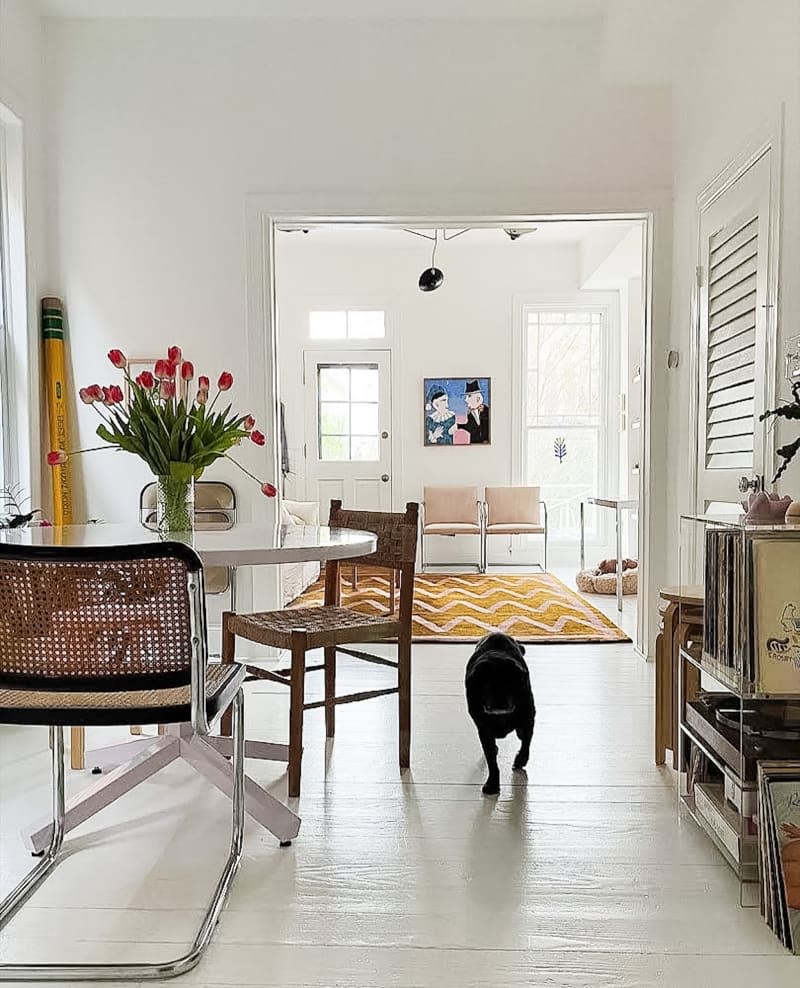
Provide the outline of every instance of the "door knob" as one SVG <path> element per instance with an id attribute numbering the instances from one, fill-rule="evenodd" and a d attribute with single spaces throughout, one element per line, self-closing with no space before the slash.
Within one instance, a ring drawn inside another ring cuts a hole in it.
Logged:
<path id="1" fill-rule="evenodd" d="M 382 482 L 387 483 L 388 482 L 390 478 L 388 474 L 383 474 L 380 478 Z"/>
<path id="2" fill-rule="evenodd" d="M 389 435 L 388 431 L 382 431 L 381 433 L 381 437 L 382 439 L 386 439 L 390 436 Z"/>
<path id="3" fill-rule="evenodd" d="M 761 486 L 760 479 L 757 477 L 749 478 L 744 474 L 739 481 L 738 488 L 741 493 L 747 493 L 751 490 L 754 494 L 759 491 Z"/>

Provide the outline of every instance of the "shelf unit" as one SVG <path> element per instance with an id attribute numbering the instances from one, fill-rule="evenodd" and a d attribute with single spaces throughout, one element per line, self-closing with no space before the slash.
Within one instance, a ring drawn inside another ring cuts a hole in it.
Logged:
<path id="1" fill-rule="evenodd" d="M 681 587 L 705 586 L 704 632 L 702 641 L 687 641 L 679 656 L 678 683 L 678 788 L 679 806 L 701 826 L 739 878 L 739 904 L 757 906 L 759 875 L 752 816 L 726 803 L 719 812 L 704 799 L 702 813 L 695 798 L 695 786 L 703 781 L 722 782 L 742 806 L 755 804 L 759 761 L 800 759 L 800 741 L 777 737 L 785 729 L 800 727 L 800 605 L 795 628 L 789 603 L 782 614 L 772 605 L 782 599 L 779 592 L 784 585 L 775 576 L 785 577 L 786 596 L 792 601 L 800 601 L 800 525 L 751 525 L 734 516 L 686 515 L 681 517 Z M 750 724 L 755 718 L 770 718 L 770 731 Z M 784 562 L 784 569 L 768 566 L 772 559 Z M 730 834 L 731 819 L 738 822 L 738 832 Z M 784 560 L 793 560 L 788 577 Z M 770 688 L 775 681 L 781 688 Z"/>

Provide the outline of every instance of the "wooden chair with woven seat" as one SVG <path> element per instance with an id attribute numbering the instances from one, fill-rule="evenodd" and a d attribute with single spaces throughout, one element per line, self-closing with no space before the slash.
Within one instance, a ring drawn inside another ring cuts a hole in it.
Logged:
<path id="1" fill-rule="evenodd" d="M 233 798 L 231 843 L 227 861 L 190 949 L 179 958 L 151 963 L 55 964 L 0 963 L 0 981 L 149 980 L 177 976 L 195 967 L 210 941 L 241 860 L 245 805 L 244 798 L 243 665 L 208 665 L 202 564 L 189 546 L 167 542 L 101 549 L 0 545 L 0 724 L 30 724 L 50 727 L 52 739 L 52 833 L 42 859 L 0 903 L 0 931 L 58 862 L 67 824 L 64 784 L 64 726 L 125 726 L 134 721 L 185 725 L 181 736 L 152 739 L 160 753 L 158 769 L 180 756 L 179 748 L 197 735 L 206 735 L 225 709 L 232 705 Z M 127 783 L 128 790 L 153 773 L 141 771 Z"/>
<path id="2" fill-rule="evenodd" d="M 377 547 L 373 554 L 359 558 L 359 563 L 400 572 L 399 608 L 396 614 L 366 615 L 341 605 L 341 582 L 340 561 L 326 562 L 324 606 L 291 608 L 279 611 L 248 614 L 223 613 L 222 632 L 222 662 L 234 661 L 236 637 L 291 652 L 291 666 L 273 671 L 247 665 L 248 678 L 277 682 L 290 689 L 290 729 L 288 767 L 288 792 L 292 798 L 300 795 L 304 711 L 325 707 L 326 736 L 333 739 L 335 732 L 335 709 L 337 705 L 398 693 L 399 721 L 399 763 L 402 770 L 410 766 L 411 702 L 411 649 L 414 578 L 418 529 L 418 504 L 409 502 L 404 513 L 375 512 L 343 509 L 339 500 L 331 501 L 329 527 L 374 532 L 377 536 Z M 370 663 L 398 668 L 397 686 L 339 696 L 335 695 L 337 651 Z M 397 639 L 398 657 L 397 662 L 346 646 Z M 305 702 L 305 673 L 324 670 L 325 699 L 317 702 Z M 306 652 L 319 648 L 324 649 L 324 663 L 307 665 Z M 223 719 L 223 733 L 229 728 Z"/>

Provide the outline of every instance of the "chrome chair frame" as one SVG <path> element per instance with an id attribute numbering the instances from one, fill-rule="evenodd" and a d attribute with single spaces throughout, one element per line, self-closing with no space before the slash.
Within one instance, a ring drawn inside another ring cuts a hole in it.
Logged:
<path id="1" fill-rule="evenodd" d="M 548 545 L 548 515 L 547 504 L 543 499 L 538 502 L 543 510 L 544 530 L 543 534 L 544 540 L 544 563 L 535 563 L 505 562 L 498 565 L 530 568 L 531 565 L 537 566 L 545 573 L 547 569 Z M 488 538 L 490 534 L 503 534 L 501 533 L 488 533 L 488 503 L 484 500 L 481 504 L 481 529 L 483 570 L 484 574 L 488 568 Z M 508 538 L 513 538 L 513 534 L 508 533 Z"/>
<path id="2" fill-rule="evenodd" d="M 154 963 L 54 964 L 28 964 L 0 963 L 0 981 L 144 981 L 166 979 L 186 973 L 197 965 L 210 942 L 241 862 L 245 815 L 244 734 L 244 697 L 241 685 L 232 701 L 232 757 L 233 767 L 231 839 L 228 858 L 190 949 L 175 959 Z M 51 727 L 52 743 L 52 834 L 42 859 L 0 903 L 0 931 L 41 884 L 60 859 L 65 833 L 64 737 L 62 725 Z M 189 603 L 191 646 L 191 726 L 193 734 L 210 735 L 206 706 L 206 666 L 208 660 L 202 566 L 198 557 L 188 547 L 181 547 L 188 561 L 187 584 Z M 76 550 L 75 554 L 87 559 L 89 553 Z"/>
<path id="3" fill-rule="evenodd" d="M 483 520 L 482 500 L 476 500 L 476 514 L 479 533 L 464 533 L 464 537 L 473 537 L 477 534 L 479 541 L 479 563 L 467 563 L 463 565 L 475 566 L 479 574 L 486 573 L 486 561 L 484 553 L 485 547 L 485 540 Z M 462 564 L 458 562 L 430 563 L 425 560 L 425 503 L 422 499 L 419 503 L 420 517 L 420 572 L 424 573 L 428 568 L 457 566 Z M 447 535 L 440 533 L 429 533 L 429 537 L 454 538 L 458 535 Z"/>

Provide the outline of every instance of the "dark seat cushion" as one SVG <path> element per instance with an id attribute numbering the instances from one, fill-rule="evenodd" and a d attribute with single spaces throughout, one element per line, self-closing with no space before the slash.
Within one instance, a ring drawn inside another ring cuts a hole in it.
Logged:
<path id="1" fill-rule="evenodd" d="M 66 690 L 26 689 L 0 689 L 0 723 L 51 726 L 126 726 L 132 724 L 168 724 L 189 722 L 191 718 L 191 689 L 189 685 L 160 689 L 99 692 L 70 692 Z M 206 709 L 209 723 L 220 716 L 231 703 L 244 679 L 246 667 L 234 663 L 208 665 L 206 679 Z"/>

